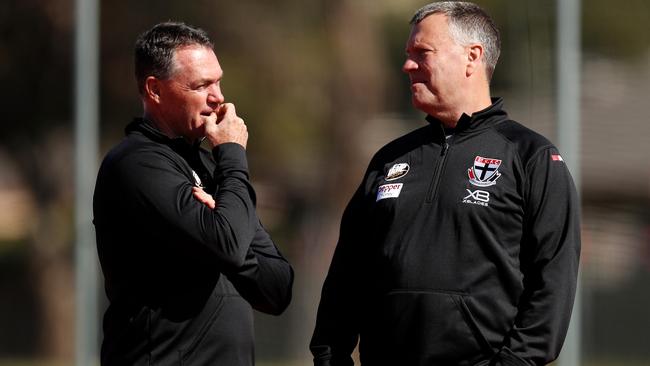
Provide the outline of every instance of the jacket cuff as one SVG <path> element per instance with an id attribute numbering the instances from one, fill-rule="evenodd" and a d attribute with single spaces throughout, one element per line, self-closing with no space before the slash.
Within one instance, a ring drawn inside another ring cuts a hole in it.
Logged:
<path id="1" fill-rule="evenodd" d="M 219 181 L 228 176 L 236 175 L 247 180 L 248 180 L 248 167 L 245 148 L 241 145 L 236 143 L 225 143 L 216 146 L 213 148 L 212 153 L 217 166 L 215 173 L 216 180 Z"/>

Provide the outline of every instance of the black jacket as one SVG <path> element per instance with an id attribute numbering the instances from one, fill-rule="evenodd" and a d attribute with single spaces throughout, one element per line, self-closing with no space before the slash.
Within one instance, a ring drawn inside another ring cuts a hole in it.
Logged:
<path id="1" fill-rule="evenodd" d="M 350 355 L 360 337 L 360 356 L 362 365 L 542 365 L 557 357 L 566 334 L 575 293 L 580 246 L 579 203 L 570 174 L 556 149 L 548 140 L 508 118 L 498 98 L 492 106 L 471 116 L 464 115 L 448 139 L 439 121 L 428 117 L 430 124 L 389 143 L 374 156 L 361 184 L 344 212 L 339 241 L 324 285 L 311 347 L 315 365 L 353 365 Z"/>
<path id="2" fill-rule="evenodd" d="M 169 139 L 143 120 L 139 119 L 127 126 L 127 137 L 107 154 L 99 171 L 94 198 L 94 219 L 99 257 L 104 275 L 106 291 L 110 304 L 104 316 L 104 336 L 101 355 L 102 365 L 250 365 L 254 364 L 252 308 L 271 314 L 279 314 L 290 304 L 293 270 L 272 242 L 256 216 L 254 191 L 249 181 L 245 151 L 240 145 L 232 143 L 217 146 L 211 154 L 197 145 L 189 145 L 182 139 Z M 199 184 L 216 199 L 217 206 L 213 211 L 193 197 L 191 188 Z"/>

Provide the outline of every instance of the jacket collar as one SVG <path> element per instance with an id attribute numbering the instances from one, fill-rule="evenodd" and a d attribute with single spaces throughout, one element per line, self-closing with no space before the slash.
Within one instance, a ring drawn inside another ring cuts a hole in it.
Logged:
<path id="1" fill-rule="evenodd" d="M 139 132 L 154 141 L 169 146 L 174 150 L 182 154 L 199 148 L 201 142 L 200 140 L 192 144 L 188 142 L 182 137 L 171 138 L 162 133 L 154 124 L 152 121 L 142 118 L 134 118 L 134 120 L 127 125 L 125 129 L 125 134 L 127 135 L 133 132 Z"/>
<path id="2" fill-rule="evenodd" d="M 490 127 L 499 122 L 507 118 L 507 114 L 503 108 L 503 99 L 500 97 L 491 98 L 492 102 L 490 106 L 480 111 L 474 113 L 470 116 L 464 113 L 462 115 L 458 121 L 454 129 L 444 129 L 442 122 L 430 115 L 427 115 L 426 120 L 434 127 L 434 131 L 440 130 L 444 134 L 464 134 Z M 436 129 L 437 125 L 441 128 Z"/>

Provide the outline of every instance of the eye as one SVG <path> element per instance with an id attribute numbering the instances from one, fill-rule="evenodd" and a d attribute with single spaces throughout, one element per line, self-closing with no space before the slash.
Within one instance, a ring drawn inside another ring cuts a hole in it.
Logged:
<path id="1" fill-rule="evenodd" d="M 406 57 L 411 59 L 414 60 L 421 60 L 426 57 L 434 51 L 426 48 L 415 48 L 410 50 L 406 51 Z"/>
<path id="2" fill-rule="evenodd" d="M 218 87 L 220 87 L 220 80 L 205 80 L 198 83 L 194 86 L 194 90 L 201 91 L 211 88 L 214 85 Z"/>
<path id="3" fill-rule="evenodd" d="M 192 89 L 197 91 L 201 91 L 206 89 L 209 88 L 212 83 L 212 81 L 208 80 L 198 80 L 192 85 Z"/>

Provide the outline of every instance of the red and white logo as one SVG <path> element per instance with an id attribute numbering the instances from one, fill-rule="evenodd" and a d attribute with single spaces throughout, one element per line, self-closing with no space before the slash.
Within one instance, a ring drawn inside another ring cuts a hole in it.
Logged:
<path id="1" fill-rule="evenodd" d="M 490 158 L 485 158 L 480 156 L 476 156 L 473 166 L 468 169 L 468 176 L 471 184 L 481 187 L 485 187 L 495 185 L 497 179 L 502 175 L 498 170 L 502 162 L 502 160 Z"/>

